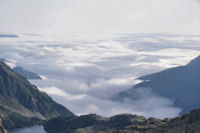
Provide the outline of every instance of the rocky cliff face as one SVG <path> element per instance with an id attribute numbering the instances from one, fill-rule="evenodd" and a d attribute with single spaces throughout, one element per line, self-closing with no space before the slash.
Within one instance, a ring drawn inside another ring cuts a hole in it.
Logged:
<path id="1" fill-rule="evenodd" d="M 47 133 L 200 133 L 200 108 L 199 110 L 195 110 L 187 114 L 171 119 L 164 119 L 164 120 L 152 118 L 147 119 L 142 116 L 132 115 L 120 115 L 114 116 L 110 118 L 107 118 L 96 115 L 88 115 L 77 117 L 59 117 L 48 121 L 44 126 Z"/>

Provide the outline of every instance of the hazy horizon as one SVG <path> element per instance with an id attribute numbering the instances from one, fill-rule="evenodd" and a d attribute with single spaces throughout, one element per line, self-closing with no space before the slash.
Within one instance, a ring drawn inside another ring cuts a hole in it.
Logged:
<path id="1" fill-rule="evenodd" d="M 109 33 L 113 34 L 118 33 L 165 33 L 190 34 L 200 34 L 200 16 L 200 0 L 169 0 L 165 1 L 161 0 L 83 0 L 85 1 L 79 0 L 31 0 L 19 0 L 15 1 L 11 0 L 0 0 L 0 32 L 7 33 L 18 33 L 55 34 L 59 34 L 59 35 L 76 33 L 77 34 L 102 34 Z"/>

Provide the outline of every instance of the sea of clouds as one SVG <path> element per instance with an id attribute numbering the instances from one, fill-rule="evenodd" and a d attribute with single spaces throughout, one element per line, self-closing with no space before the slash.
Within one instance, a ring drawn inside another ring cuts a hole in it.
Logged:
<path id="1" fill-rule="evenodd" d="M 18 37 L 0 37 L 0 57 L 9 61 L 8 64 L 12 67 L 16 66 L 21 66 L 26 69 L 40 74 L 43 80 L 31 80 L 40 90 L 46 92 L 56 101 L 64 105 L 73 112 L 78 115 L 91 113 L 95 113 L 106 116 L 110 116 L 122 113 L 130 113 L 142 115 L 149 117 L 157 117 L 161 118 L 177 116 L 182 109 L 173 106 L 173 100 L 158 96 L 149 90 L 140 90 L 141 98 L 134 101 L 126 100 L 122 103 L 110 100 L 111 97 L 119 92 L 130 88 L 141 81 L 136 80 L 137 77 L 160 71 L 167 68 L 174 67 L 187 64 L 191 60 L 200 54 L 200 40 L 198 35 L 185 35 L 158 33 L 156 34 L 119 34 L 99 36 L 91 35 L 82 35 L 72 34 L 61 37 L 50 35 L 22 34 L 18 34 Z"/>

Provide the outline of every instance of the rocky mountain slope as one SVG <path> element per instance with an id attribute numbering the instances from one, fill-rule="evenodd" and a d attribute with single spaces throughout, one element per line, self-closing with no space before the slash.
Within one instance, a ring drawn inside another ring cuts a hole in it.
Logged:
<path id="1" fill-rule="evenodd" d="M 5 126 L 9 128 L 10 129 L 23 126 L 37 124 L 37 123 L 41 123 L 42 120 L 44 120 L 56 117 L 61 115 L 66 116 L 71 116 L 75 115 L 63 106 L 57 103 L 50 98 L 46 93 L 42 92 L 39 91 L 36 86 L 33 85 L 23 77 L 16 73 L 7 66 L 4 62 L 0 61 L 0 109 L 1 117 L 5 122 Z"/>
<path id="2" fill-rule="evenodd" d="M 114 117 L 108 118 L 102 117 L 94 114 L 86 115 L 78 117 L 60 117 L 52 119 L 45 123 L 44 127 L 47 132 L 48 133 L 199 133 L 200 131 L 200 110 L 194 110 L 188 114 L 182 115 L 182 116 L 171 119 L 168 118 L 163 120 L 159 119 L 151 118 L 147 119 L 142 116 L 124 114 L 122 115 L 112 116 Z"/>
<path id="3" fill-rule="evenodd" d="M 43 120 L 40 118 L 36 116 L 37 115 L 27 110 L 25 111 L 20 109 L 19 111 L 18 109 L 14 110 L 13 108 L 9 108 L 5 106 L 0 105 L 0 118 L 2 119 L 3 123 L 3 124 L 5 128 L 10 130 L 15 129 L 27 127 L 29 127 L 33 125 L 39 125 L 44 123 L 45 122 L 44 118 Z"/>
<path id="4" fill-rule="evenodd" d="M 193 60 L 188 64 L 185 66 L 183 66 L 167 69 L 163 71 L 138 78 L 143 81 L 132 88 L 128 90 L 119 93 L 118 95 L 114 96 L 115 101 L 116 100 L 122 100 L 125 98 L 129 98 L 133 100 L 137 99 L 137 93 L 136 89 L 145 88 L 147 88 L 152 89 L 153 93 L 155 93 L 161 96 L 166 97 L 173 100 L 176 107 L 178 107 L 182 108 L 182 114 L 187 113 L 192 110 L 196 108 L 200 108 L 200 96 L 199 98 L 200 92 L 200 56 Z"/>
<path id="5" fill-rule="evenodd" d="M 36 73 L 28 71 L 21 67 L 17 66 L 18 67 L 13 67 L 15 68 L 11 69 L 20 75 L 26 78 L 27 79 L 41 79 L 41 77 Z"/>

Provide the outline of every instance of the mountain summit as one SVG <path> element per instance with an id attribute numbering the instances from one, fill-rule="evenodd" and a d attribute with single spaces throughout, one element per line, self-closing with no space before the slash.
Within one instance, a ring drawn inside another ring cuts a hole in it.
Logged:
<path id="1" fill-rule="evenodd" d="M 11 69 L 20 75 L 26 78 L 27 79 L 41 79 L 41 77 L 37 74 L 33 72 L 28 71 L 21 67 L 17 66 L 18 67 L 13 67 L 15 68 Z"/>
<path id="2" fill-rule="evenodd" d="M 151 88 L 153 92 L 161 96 L 166 97 L 173 100 L 176 107 L 178 107 L 182 108 L 182 113 L 187 113 L 192 110 L 198 108 L 200 108 L 200 96 L 199 98 L 200 92 L 200 56 L 193 60 L 188 64 L 187 65 L 173 68 L 167 69 L 163 71 L 156 73 L 140 77 L 141 78 L 137 78 L 143 81 L 132 88 L 123 92 L 121 92 L 114 98 L 118 97 L 120 99 L 127 98 L 127 97 L 133 100 L 137 98 L 134 94 L 134 93 L 136 89 L 145 88 Z"/>
<path id="3" fill-rule="evenodd" d="M 196 67 L 200 68 L 200 56 L 197 57 L 190 62 L 187 66 L 189 67 L 198 68 Z"/>

